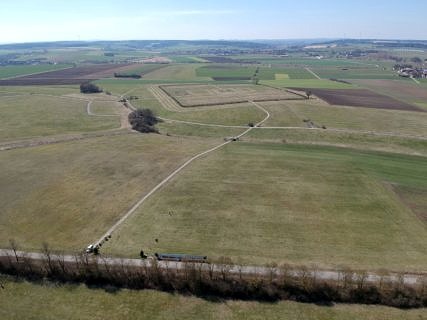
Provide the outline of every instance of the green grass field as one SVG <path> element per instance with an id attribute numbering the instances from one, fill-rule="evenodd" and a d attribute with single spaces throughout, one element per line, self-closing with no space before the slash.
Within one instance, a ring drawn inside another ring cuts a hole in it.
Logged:
<path id="1" fill-rule="evenodd" d="M 262 120 L 265 116 L 265 114 L 254 106 L 246 104 L 236 106 L 230 105 L 229 107 L 218 110 L 201 109 L 190 112 L 170 112 L 168 118 L 173 119 L 194 122 L 234 126 L 247 126 L 249 122 L 256 123 Z"/>
<path id="2" fill-rule="evenodd" d="M 349 132 L 341 132 L 326 130 L 309 130 L 305 128 L 299 129 L 264 129 L 251 131 L 243 140 L 263 141 L 281 143 L 294 143 L 308 145 L 328 145 L 355 149 L 364 150 L 372 150 L 407 154 L 427 156 L 427 140 L 385 136 L 378 136 L 370 134 Z"/>
<path id="3" fill-rule="evenodd" d="M 323 68 L 319 67 L 311 69 L 322 78 L 327 79 L 390 79 L 399 79 L 397 73 L 389 69 L 384 71 L 382 68 L 377 68 L 373 66 L 366 68 L 355 66 L 357 67 L 347 68 L 338 67 L 330 68 Z"/>
<path id="4" fill-rule="evenodd" d="M 263 126 L 296 127 L 285 129 L 254 129 L 241 139 L 193 162 L 153 195 L 119 228 L 102 248 L 102 253 L 125 257 L 137 257 L 142 248 L 149 254 L 157 252 L 204 254 L 215 262 L 225 255 L 237 263 L 260 265 L 273 262 L 329 268 L 346 267 L 371 270 L 427 271 L 427 140 L 403 135 L 427 136 L 427 113 L 331 106 L 317 99 L 297 101 L 259 102 L 272 116 Z M 120 117 L 89 117 L 78 85 L 55 86 L 0 87 L 0 144 L 16 140 L 82 134 L 86 139 L 0 152 L 0 248 L 7 247 L 13 238 L 23 250 L 38 251 L 45 241 L 55 250 L 70 252 L 79 251 L 99 238 L 128 210 L 164 178 L 191 157 L 243 132 L 247 128 L 228 128 L 162 121 L 157 126 L 161 134 L 144 135 L 120 130 Z M 256 69 L 262 84 L 279 88 L 288 87 L 338 89 L 366 88 L 427 108 L 424 96 L 427 83 L 402 80 L 390 81 L 396 75 L 381 68 L 390 64 L 379 61 L 245 55 L 234 58 L 263 63 L 262 65 L 214 64 L 189 54 L 170 56 L 174 63 L 167 65 L 141 65 L 128 72 L 146 73 L 142 79 L 102 79 L 95 82 L 113 95 L 83 96 L 94 100 L 90 110 L 97 115 L 119 115 L 124 109 L 117 101 L 121 95 L 139 97 L 131 103 L 138 108 L 149 108 L 161 117 L 178 120 L 230 126 L 247 126 L 263 119 L 266 113 L 248 103 L 166 110 L 149 90 L 150 84 L 207 84 L 211 86 L 187 86 L 179 92 L 184 97 L 205 100 L 225 93 L 223 83 L 245 83 L 234 94 L 239 97 L 250 87 L 259 92 L 270 88 L 250 85 L 250 81 L 214 81 L 212 77 L 229 78 L 252 77 Z M 78 285 L 37 284 L 18 282 L 0 276 L 0 319 L 15 319 L 314 319 L 318 320 L 341 319 L 426 319 L 424 310 L 407 311 L 373 306 L 353 305 L 320 306 L 288 302 L 268 303 L 234 301 L 212 301 L 160 292 L 120 290 L 113 293 Z M 93 48 L 40 51 L 39 56 L 61 62 L 118 61 L 148 57 L 152 52 L 113 50 L 115 56 L 104 56 L 105 50 Z M 0 68 L 0 78 L 35 72 L 28 67 Z M 328 130 L 309 130 L 303 119 L 308 119 Z M 331 81 L 325 78 L 352 79 L 353 85 Z M 399 134 L 403 136 L 375 135 L 366 131 Z M 325 80 L 318 80 L 304 67 L 309 67 Z M 106 136 L 92 138 L 92 133 L 107 131 Z"/>
<path id="5" fill-rule="evenodd" d="M 51 71 L 64 69 L 72 66 L 64 64 L 51 65 L 47 64 L 45 65 L 34 65 L 12 66 L 0 66 L 0 79 L 2 79 L 20 76 Z"/>
<path id="6" fill-rule="evenodd" d="M 263 80 L 259 83 L 277 87 L 285 87 L 306 88 L 332 89 L 346 89 L 357 88 L 356 86 L 329 80 L 309 79 L 283 79 L 279 80 Z"/>
<path id="7" fill-rule="evenodd" d="M 94 101 L 91 105 L 90 109 L 92 113 L 96 114 L 97 115 L 119 115 L 120 113 L 123 109 L 122 104 L 112 101 L 113 102 L 101 101 Z"/>
<path id="8" fill-rule="evenodd" d="M 210 65 L 199 67 L 196 71 L 197 75 L 201 77 L 210 77 L 208 78 L 217 77 L 231 78 L 240 77 L 244 77 L 251 78 L 254 74 L 256 70 L 257 66 L 249 66 L 241 67 L 238 65 L 220 65 L 222 64 L 216 65 Z"/>
<path id="9" fill-rule="evenodd" d="M 109 293 L 101 289 L 90 289 L 84 286 L 68 285 L 55 285 L 50 283 L 34 284 L 26 282 L 15 282 L 8 278 L 0 277 L 0 281 L 6 288 L 0 291 L 0 317 L 7 320 L 52 319 L 75 319 L 84 320 L 123 319 L 148 320 L 181 319 L 188 320 L 209 319 L 228 320 L 267 319 L 345 320 L 349 319 L 356 320 L 421 320 L 425 319 L 426 309 L 411 310 L 407 311 L 398 309 L 378 306 L 350 305 L 340 304 L 330 307 L 290 302 L 267 303 L 236 301 L 211 301 L 193 297 L 177 295 L 147 290 L 141 291 L 121 290 L 113 293 Z"/>
<path id="10" fill-rule="evenodd" d="M 366 131 L 372 131 L 380 133 L 391 133 L 421 136 L 427 136 L 427 113 L 419 112 L 389 110 L 354 107 L 332 106 L 313 100 L 309 102 L 289 101 L 259 103 L 271 113 L 271 117 L 265 124 L 265 126 L 295 126 L 306 127 L 303 119 L 309 119 L 319 126 L 326 126 L 327 128 L 344 129 Z"/>
<path id="11" fill-rule="evenodd" d="M 119 136 L 112 136 L 44 146 L 0 152 L 0 166 L 8 170 L 0 170 L 0 201 L 2 205 L 0 216 L 0 247 L 7 247 L 9 239 L 14 238 L 23 249 L 38 250 L 44 240 L 54 248 L 61 250 L 79 250 L 99 237 L 141 197 L 181 163 L 188 158 L 212 145 L 212 141 L 208 139 L 185 139 L 155 135 L 126 134 Z"/>
<path id="12" fill-rule="evenodd" d="M 208 80 L 205 76 L 197 74 L 196 70 L 200 67 L 200 64 L 194 63 L 196 64 L 181 64 L 173 65 L 163 68 L 154 71 L 144 76 L 144 79 L 151 80 L 166 80 L 170 81 L 177 80 L 185 81 L 202 80 Z"/>
<path id="13" fill-rule="evenodd" d="M 0 96 L 11 95 L 21 95 L 42 94 L 58 96 L 69 94 L 75 94 L 80 92 L 78 85 L 70 85 L 66 86 L 62 85 L 63 86 L 0 86 Z"/>
<path id="14" fill-rule="evenodd" d="M 48 96 L 30 95 L 15 97 L 0 97 L 0 141 L 13 140 L 62 134 L 88 132 L 118 128 L 120 127 L 120 123 L 119 118 L 102 118 L 89 116 L 86 111 L 87 102 L 73 99 Z"/>
<path id="15" fill-rule="evenodd" d="M 243 263 L 265 264 L 270 262 L 304 264 L 315 264 L 325 267 L 344 265 L 356 268 L 383 268 L 403 270 L 423 270 L 427 262 L 425 243 L 427 236 L 425 225 L 407 208 L 402 204 L 388 187 L 390 183 L 426 189 L 426 158 L 399 155 L 353 151 L 346 149 L 269 144 L 238 143 L 229 145 L 214 154 L 196 163 L 148 201 L 121 228 L 104 250 L 111 254 L 136 256 L 141 247 L 150 252 L 182 252 L 207 255 L 215 260 L 221 256 L 228 256 Z"/>
<path id="16" fill-rule="evenodd" d="M 144 75 L 154 71 L 162 68 L 166 66 L 165 65 L 157 64 L 144 64 L 142 65 L 136 66 L 133 68 L 125 72 L 121 72 L 119 73 L 123 75 L 136 74 L 140 74 Z"/>
<path id="17" fill-rule="evenodd" d="M 252 78 L 258 69 L 257 77 L 262 80 L 275 80 L 277 74 L 283 74 L 287 75 L 291 79 L 312 79 L 315 77 L 313 75 L 303 68 L 284 68 L 278 67 L 274 65 L 271 67 L 260 67 L 255 65 L 241 67 L 240 65 L 228 64 L 215 64 L 199 67 L 196 71 L 198 76 L 208 77 L 231 78 L 236 78 L 243 77 Z"/>

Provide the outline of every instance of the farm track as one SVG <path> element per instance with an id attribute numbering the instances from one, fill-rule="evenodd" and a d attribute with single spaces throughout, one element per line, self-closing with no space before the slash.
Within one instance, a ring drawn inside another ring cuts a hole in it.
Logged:
<path id="1" fill-rule="evenodd" d="M 130 259 L 96 256 L 87 256 L 88 261 L 95 261 L 102 266 L 127 266 L 145 268 L 149 268 L 154 266 L 163 269 L 183 270 L 188 267 L 188 263 L 182 262 L 154 261 L 154 257 L 150 257 L 146 260 L 138 259 Z M 230 274 L 239 275 L 254 275 L 279 277 L 284 272 L 283 268 L 275 267 L 229 265 L 219 264 L 194 263 L 203 271 L 220 273 L 226 269 Z M 362 272 L 366 282 L 373 283 L 378 283 L 382 281 L 393 283 L 402 283 L 408 285 L 415 285 L 425 283 L 427 276 L 426 272 L 414 273 L 406 273 L 402 275 L 390 271 L 386 276 L 376 272 Z M 318 280 L 331 281 L 341 281 L 345 275 L 342 271 L 332 270 L 308 269 L 303 272 L 297 268 L 290 268 L 286 271 L 289 276 L 297 278 L 310 276 Z M 46 255 L 42 253 L 16 251 L 16 256 L 14 250 L 0 249 L 0 258 L 13 259 L 17 256 L 20 259 L 29 259 L 37 261 L 46 260 Z M 51 261 L 60 261 L 72 264 L 76 263 L 76 255 L 62 255 L 50 254 Z M 350 275 L 353 281 L 357 281 L 361 274 L 355 272 Z"/>

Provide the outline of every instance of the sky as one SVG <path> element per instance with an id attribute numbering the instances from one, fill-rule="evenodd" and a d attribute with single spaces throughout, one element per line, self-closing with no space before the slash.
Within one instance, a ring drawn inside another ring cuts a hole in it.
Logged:
<path id="1" fill-rule="evenodd" d="M 268 39 L 347 38 L 404 39 L 427 40 L 427 24 L 424 19 L 427 8 L 427 0 L 261 0 L 175 0 L 123 0 L 119 1 L 103 0 L 20 0 L 16 1 L 0 0 L 0 43 L 72 40 L 189 39 Z"/>

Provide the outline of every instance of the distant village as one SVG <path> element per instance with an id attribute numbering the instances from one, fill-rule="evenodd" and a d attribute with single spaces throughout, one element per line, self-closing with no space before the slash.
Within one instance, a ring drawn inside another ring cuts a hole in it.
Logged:
<path id="1" fill-rule="evenodd" d="M 394 66 L 393 70 L 397 71 L 400 77 L 411 78 L 427 78 L 427 68 L 419 67 L 414 67 L 411 65 L 398 65 L 398 64 Z"/>

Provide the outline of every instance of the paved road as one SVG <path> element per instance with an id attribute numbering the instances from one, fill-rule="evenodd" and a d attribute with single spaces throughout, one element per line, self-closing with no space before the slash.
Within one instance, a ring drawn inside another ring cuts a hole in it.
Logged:
<path id="1" fill-rule="evenodd" d="M 278 276 L 284 272 L 284 268 L 257 266 L 240 266 L 234 265 L 212 264 L 203 263 L 205 264 L 195 264 L 205 271 L 209 271 L 220 272 L 224 270 L 232 274 Z M 427 272 L 416 274 L 407 273 L 401 276 L 396 273 L 391 273 L 383 275 L 373 272 L 365 272 L 364 275 L 366 277 L 365 281 L 370 282 L 377 282 L 381 280 L 392 282 L 402 282 L 408 285 L 413 285 L 427 282 Z M 106 264 L 112 266 L 120 266 L 151 267 L 155 258 L 151 257 L 145 260 L 137 259 L 127 259 L 110 257 L 94 256 L 89 256 L 90 259 L 94 259 L 100 264 Z M 338 281 L 343 279 L 343 272 L 332 270 L 306 270 L 305 274 L 320 280 L 333 280 Z M 174 269 L 179 270 L 185 268 L 187 264 L 182 262 L 157 261 L 157 266 L 164 269 Z M 29 258 L 35 260 L 43 260 L 47 257 L 42 253 L 17 251 L 18 258 Z M 59 260 L 70 263 L 76 263 L 76 256 L 72 255 L 59 255 L 51 254 L 52 260 Z M 296 277 L 303 277 L 301 270 L 293 269 L 285 270 L 289 276 Z M 6 249 L 0 249 L 0 257 L 15 257 L 14 251 Z M 362 274 L 352 273 L 353 280 L 357 280 Z"/>

